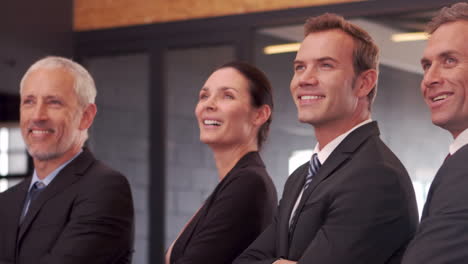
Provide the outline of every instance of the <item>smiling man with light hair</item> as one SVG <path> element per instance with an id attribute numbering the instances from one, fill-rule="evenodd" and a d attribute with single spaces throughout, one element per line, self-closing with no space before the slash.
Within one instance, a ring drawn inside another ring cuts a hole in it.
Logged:
<path id="1" fill-rule="evenodd" d="M 109 168 L 94 158 L 93 153 L 83 145 L 88 137 L 87 130 L 92 124 L 97 111 L 95 103 L 96 89 L 92 77 L 82 66 L 68 59 L 59 57 L 47 57 L 32 64 L 20 82 L 20 124 L 22 135 L 34 165 L 34 174 L 0 195 L 0 264 L 22 264 L 41 263 L 45 264 L 120 263 L 130 263 L 133 250 L 133 204 L 129 184 L 123 175 Z"/>

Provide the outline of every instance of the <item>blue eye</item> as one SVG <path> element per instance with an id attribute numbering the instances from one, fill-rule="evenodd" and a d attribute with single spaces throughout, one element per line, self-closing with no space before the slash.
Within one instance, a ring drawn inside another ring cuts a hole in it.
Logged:
<path id="1" fill-rule="evenodd" d="M 320 64 L 321 68 L 331 69 L 334 68 L 334 65 L 330 63 L 324 62 Z"/>
<path id="2" fill-rule="evenodd" d="M 300 64 L 296 65 L 294 67 L 295 72 L 296 71 L 301 71 L 305 69 L 305 66 Z"/>
<path id="3" fill-rule="evenodd" d="M 31 99 L 24 99 L 22 102 L 23 106 L 24 105 L 32 104 L 33 102 L 33 100 Z"/>
<path id="4" fill-rule="evenodd" d="M 50 100 L 49 103 L 53 105 L 62 105 L 62 102 L 59 100 Z"/>
<path id="5" fill-rule="evenodd" d="M 445 63 L 451 65 L 451 64 L 455 64 L 457 61 L 455 58 L 449 57 L 447 59 L 446 57 Z"/>
<path id="6" fill-rule="evenodd" d="M 431 66 L 431 64 L 429 63 L 424 63 L 422 64 L 421 64 L 423 71 L 427 71 Z"/>

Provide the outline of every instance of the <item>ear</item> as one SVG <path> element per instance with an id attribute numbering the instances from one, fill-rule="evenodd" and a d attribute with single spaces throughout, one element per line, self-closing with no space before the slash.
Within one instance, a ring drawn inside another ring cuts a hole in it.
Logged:
<path id="1" fill-rule="evenodd" d="M 366 96 L 369 94 L 376 84 L 377 80 L 377 71 L 374 69 L 370 69 L 361 73 L 358 77 L 355 89 L 356 95 L 360 98 L 368 97 Z"/>
<path id="2" fill-rule="evenodd" d="M 97 111 L 97 108 L 95 104 L 88 104 L 84 110 L 81 118 L 80 123 L 79 129 L 81 130 L 85 130 L 89 128 L 92 124 L 96 115 Z"/>
<path id="3" fill-rule="evenodd" d="M 258 126 L 259 127 L 265 123 L 269 118 L 271 115 L 271 107 L 265 104 L 255 110 L 254 120 L 253 121 L 254 125 Z"/>

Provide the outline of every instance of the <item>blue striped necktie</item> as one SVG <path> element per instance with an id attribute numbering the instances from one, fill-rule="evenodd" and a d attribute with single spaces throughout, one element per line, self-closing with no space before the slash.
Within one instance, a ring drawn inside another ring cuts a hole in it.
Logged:
<path id="1" fill-rule="evenodd" d="M 24 206 L 22 214 L 20 219 L 20 223 L 23 221 L 32 203 L 39 195 L 46 186 L 43 182 L 39 181 L 38 181 L 34 183 L 29 192 L 27 198 L 27 200 Z"/>
<path id="2" fill-rule="evenodd" d="M 320 161 L 319 161 L 317 153 L 314 153 L 311 160 L 309 162 L 308 174 L 306 177 L 305 183 L 303 189 L 304 187 L 304 191 L 307 189 L 312 181 L 313 178 L 317 173 L 321 165 Z"/>
<path id="3" fill-rule="evenodd" d="M 321 165 L 321 164 L 318 158 L 317 153 L 314 153 L 310 161 L 309 162 L 308 171 L 303 188 L 303 192 L 302 195 L 301 200 L 304 199 L 304 193 L 306 190 L 310 185 L 313 179 L 313 178 L 317 173 Z M 299 208 L 295 208 L 297 209 L 294 211 L 292 219 L 290 223 L 289 230 L 290 234 L 292 232 L 295 222 L 297 221 Z"/>

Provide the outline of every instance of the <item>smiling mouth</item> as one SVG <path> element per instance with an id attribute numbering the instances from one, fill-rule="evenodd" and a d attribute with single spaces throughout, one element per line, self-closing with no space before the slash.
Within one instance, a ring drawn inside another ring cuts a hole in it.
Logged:
<path id="1" fill-rule="evenodd" d="M 437 96 L 433 98 L 432 97 L 432 102 L 435 102 L 445 100 L 447 98 L 448 98 L 449 95 L 448 94 L 444 94 L 442 95 Z"/>
<path id="2" fill-rule="evenodd" d="M 222 124 L 222 122 L 215 120 L 203 120 L 203 124 L 205 125 L 212 126 L 221 126 Z"/>
<path id="3" fill-rule="evenodd" d="M 29 133 L 32 133 L 34 135 L 39 135 L 52 134 L 54 131 L 51 129 L 43 129 L 39 130 L 35 129 L 29 129 Z"/>
<path id="4" fill-rule="evenodd" d="M 315 95 L 302 95 L 304 96 L 299 96 L 299 99 L 302 100 L 315 100 L 325 98 L 325 96 Z"/>

